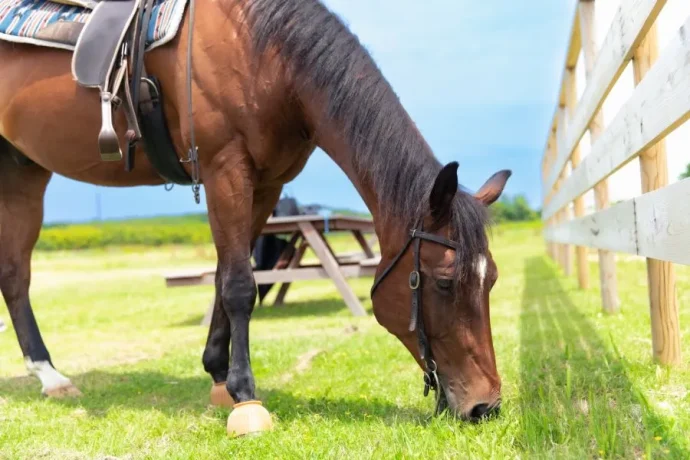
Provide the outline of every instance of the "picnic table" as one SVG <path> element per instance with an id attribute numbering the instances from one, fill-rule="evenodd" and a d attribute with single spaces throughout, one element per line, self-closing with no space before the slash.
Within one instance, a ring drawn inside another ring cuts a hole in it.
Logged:
<path id="1" fill-rule="evenodd" d="M 292 282 L 310 280 L 331 279 L 340 293 L 345 303 L 354 315 L 359 316 L 367 315 L 364 308 L 346 280 L 348 278 L 373 277 L 380 259 L 371 248 L 374 244 L 365 238 L 365 234 L 374 234 L 374 225 L 372 219 L 340 215 L 326 217 L 319 215 L 302 215 L 286 217 L 270 217 L 262 231 L 262 235 L 288 235 L 290 241 L 272 270 L 254 270 L 254 277 L 257 285 L 282 283 L 273 305 L 282 305 L 288 290 Z M 177 272 L 165 276 L 167 287 L 173 287 L 207 285 L 215 285 L 215 267 L 211 269 Z M 350 232 L 361 247 L 361 252 L 348 253 L 337 255 L 323 235 L 333 231 Z M 301 264 L 307 248 L 311 248 L 320 263 L 314 264 Z M 213 300 L 202 321 L 203 325 L 209 325 L 214 305 Z"/>

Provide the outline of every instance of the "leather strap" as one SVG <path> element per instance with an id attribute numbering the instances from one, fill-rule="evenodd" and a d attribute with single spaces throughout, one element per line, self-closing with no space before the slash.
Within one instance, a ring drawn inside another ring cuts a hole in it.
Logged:
<path id="1" fill-rule="evenodd" d="M 149 75 L 141 82 L 148 87 L 142 89 L 141 100 L 139 105 L 140 117 L 140 123 L 143 135 L 144 151 L 150 163 L 161 177 L 168 183 L 183 185 L 189 185 L 193 182 L 180 161 L 174 145 L 172 142 L 163 109 L 164 105 L 164 95 L 157 79 L 153 75 Z"/>
<path id="2" fill-rule="evenodd" d="M 412 242 L 417 238 L 437 243 L 452 249 L 459 249 L 459 244 L 439 236 L 419 230 L 415 229 L 410 231 L 410 236 L 406 243 L 388 266 L 375 281 L 370 291 L 370 297 L 373 297 L 373 294 L 381 283 L 392 270 L 405 253 Z"/>
<path id="3" fill-rule="evenodd" d="M 425 362 L 427 371 L 431 368 L 430 361 L 433 360 L 427 337 L 425 332 L 422 300 L 422 287 L 420 253 L 421 240 L 424 239 L 424 232 L 413 232 L 411 238 L 415 239 L 413 247 L 413 270 L 410 275 L 410 287 L 412 291 L 411 322 L 410 327 L 410 331 L 417 330 L 418 344 L 421 359 Z"/>
<path id="4" fill-rule="evenodd" d="M 143 86 L 145 91 L 147 91 L 147 85 L 142 85 L 141 81 L 144 68 L 144 58 L 147 33 L 154 2 L 153 0 L 142 0 L 143 2 L 137 15 L 135 27 L 133 33 L 132 60 L 132 76 L 130 84 L 130 89 L 132 102 L 132 106 L 136 112 L 139 106 L 140 96 L 140 92 Z M 136 133 L 135 137 L 129 140 L 125 157 L 125 169 L 130 172 L 134 167 L 134 153 L 136 144 L 140 137 L 140 133 Z M 150 100 L 150 93 L 147 98 Z"/>
<path id="5" fill-rule="evenodd" d="M 414 238 L 410 237 L 404 246 L 394 258 L 390 265 L 383 271 L 379 278 L 375 280 L 373 285 L 370 291 L 370 297 L 373 297 L 374 293 L 378 287 L 385 278 L 395 266 L 405 253 L 412 242 Z"/>
<path id="6" fill-rule="evenodd" d="M 415 237 L 442 245 L 452 249 L 459 249 L 459 244 L 442 237 L 438 236 L 434 234 L 428 233 L 421 230 L 412 230 L 412 237 Z"/>
<path id="7" fill-rule="evenodd" d="M 426 397 L 431 388 L 437 393 L 436 409 L 438 413 L 440 406 L 440 397 L 436 363 L 433 359 L 432 352 L 425 330 L 423 314 L 421 264 L 420 255 L 421 241 L 424 240 L 436 243 L 452 249 L 459 249 L 459 244 L 445 238 L 423 231 L 423 224 L 419 223 L 419 229 L 415 228 L 411 230 L 409 239 L 389 265 L 374 282 L 371 291 L 371 298 L 378 287 L 399 261 L 413 242 L 413 269 L 409 277 L 409 286 L 412 292 L 411 313 L 409 329 L 412 333 L 416 328 L 420 356 L 426 367 L 424 374 L 424 394 Z"/>

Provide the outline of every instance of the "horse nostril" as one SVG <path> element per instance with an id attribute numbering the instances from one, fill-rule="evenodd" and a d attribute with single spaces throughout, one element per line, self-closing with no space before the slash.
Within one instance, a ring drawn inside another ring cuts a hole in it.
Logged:
<path id="1" fill-rule="evenodd" d="M 489 405 L 487 404 L 481 403 L 483 404 L 478 404 L 474 406 L 470 413 L 470 417 L 474 420 L 478 420 L 486 416 L 489 410 Z"/>
<path id="2" fill-rule="evenodd" d="M 500 402 L 491 406 L 484 403 L 478 404 L 474 406 L 470 413 L 470 417 L 472 421 L 478 421 L 489 416 L 497 414 L 500 410 Z"/>

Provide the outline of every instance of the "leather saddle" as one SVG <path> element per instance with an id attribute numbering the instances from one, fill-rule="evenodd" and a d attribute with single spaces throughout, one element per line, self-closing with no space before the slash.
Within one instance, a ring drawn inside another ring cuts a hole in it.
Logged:
<path id="1" fill-rule="evenodd" d="M 98 139 L 100 153 L 102 161 L 119 161 L 124 158 L 113 123 L 113 111 L 123 105 L 128 124 L 126 138 L 128 142 L 125 168 L 130 171 L 133 166 L 134 145 L 142 136 L 137 114 L 140 106 L 151 100 L 151 90 L 155 91 L 151 80 L 147 79 L 144 67 L 144 56 L 148 27 L 155 0 L 103 0 L 95 2 L 91 0 L 52 0 L 60 3 L 85 7 L 93 10 L 77 41 L 72 59 L 72 75 L 79 85 L 88 88 L 97 88 L 100 93 L 102 124 Z"/>

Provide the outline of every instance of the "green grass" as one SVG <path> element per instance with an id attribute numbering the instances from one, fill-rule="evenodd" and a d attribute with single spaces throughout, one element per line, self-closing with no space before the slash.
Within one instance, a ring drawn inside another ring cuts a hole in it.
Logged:
<path id="1" fill-rule="evenodd" d="M 297 283 L 290 292 L 286 308 L 257 308 L 251 326 L 252 361 L 260 397 L 276 419 L 276 430 L 256 438 L 230 439 L 225 435 L 226 410 L 208 407 L 209 378 L 200 365 L 206 330 L 198 325 L 213 292 L 209 287 L 166 289 L 161 274 L 177 267 L 214 266 L 214 254 L 211 246 L 111 249 L 38 253 L 34 266 L 33 301 L 37 318 L 56 364 L 85 394 L 77 400 L 48 400 L 39 396 L 40 384 L 26 375 L 12 328 L 0 335 L 0 458 L 237 458 L 689 458 L 690 408 L 690 311 L 684 307 L 690 299 L 690 269 L 677 266 L 684 364 L 672 371 L 652 364 L 645 263 L 622 255 L 618 264 L 622 314 L 611 317 L 601 314 L 598 288 L 582 291 L 546 258 L 538 224 L 515 224 L 494 228 L 492 250 L 501 274 L 492 294 L 492 324 L 499 371 L 503 381 L 504 408 L 499 418 L 476 426 L 443 418 L 429 419 L 433 402 L 422 397 L 421 374 L 407 351 L 372 318 L 352 318 L 329 282 Z M 367 308 L 370 279 L 351 282 Z M 306 370 L 296 370 L 300 357 L 314 350 L 320 351 Z M 590 265 L 592 285 L 598 285 L 595 257 Z M 333 244 L 342 249 L 352 244 L 338 237 Z"/>

